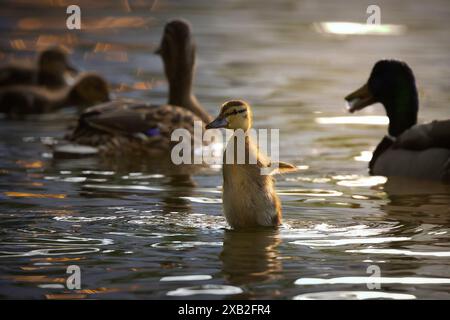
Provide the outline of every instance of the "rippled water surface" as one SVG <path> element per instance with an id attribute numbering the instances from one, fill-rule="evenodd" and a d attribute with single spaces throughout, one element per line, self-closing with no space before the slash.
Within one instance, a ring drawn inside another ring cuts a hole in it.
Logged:
<path id="1" fill-rule="evenodd" d="M 372 65 L 379 58 L 394 57 L 406 60 L 416 73 L 421 99 L 420 121 L 450 117 L 450 41 L 450 6 L 447 1 L 405 2 L 380 1 L 382 24 L 395 25 L 378 34 L 352 35 L 336 34 L 336 21 L 365 22 L 367 3 L 359 1 L 280 1 L 264 3 L 253 1 L 161 1 L 118 2 L 114 5 L 103 2 L 81 1 L 83 32 L 68 32 L 64 29 L 65 7 L 22 1 L 2 5 L 0 29 L 0 59 L 31 58 L 34 51 L 56 41 L 73 49 L 71 58 L 81 69 L 101 72 L 113 83 L 115 95 L 164 102 L 167 90 L 160 59 L 152 53 L 158 43 L 164 23 L 168 18 L 183 17 L 191 21 L 197 43 L 198 60 L 195 89 L 200 101 L 214 115 L 224 99 L 244 98 L 254 106 L 255 125 L 260 128 L 280 128 L 281 158 L 299 166 L 300 172 L 277 177 L 277 184 L 284 210 L 284 225 L 278 230 L 231 232 L 221 214 L 221 168 L 201 168 L 189 176 L 192 170 L 171 167 L 153 159 L 53 159 L 50 145 L 61 139 L 73 123 L 70 111 L 24 122 L 0 120 L 0 297 L 49 299 L 128 298 L 163 299 L 191 298 L 358 299 L 378 298 L 399 299 L 450 298 L 450 187 L 436 183 L 368 176 L 367 165 L 372 151 L 386 130 L 386 120 L 381 106 L 376 105 L 357 115 L 346 115 L 343 97 L 365 81 Z M 81 290 L 66 289 L 67 268 L 71 264 L 81 268 Z M 379 289 L 372 287 L 374 271 L 381 283 Z"/>

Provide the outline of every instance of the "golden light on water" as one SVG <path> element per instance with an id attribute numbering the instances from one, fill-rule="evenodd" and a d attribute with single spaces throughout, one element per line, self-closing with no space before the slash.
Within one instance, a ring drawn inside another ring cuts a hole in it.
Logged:
<path id="1" fill-rule="evenodd" d="M 365 23 L 345 22 L 322 22 L 318 23 L 314 23 L 313 27 L 318 33 L 322 33 L 340 35 L 400 35 L 406 32 L 406 27 L 402 25 L 386 24 L 369 24 Z"/>
<path id="2" fill-rule="evenodd" d="M 4 192 L 5 195 L 9 197 L 13 197 L 30 198 L 47 198 L 58 199 L 62 199 L 66 198 L 66 195 L 64 194 L 41 194 L 33 193 L 13 192 Z"/>
<path id="3" fill-rule="evenodd" d="M 102 29 L 129 28 L 139 28 L 148 27 L 153 22 L 153 18 L 133 17 L 117 17 L 109 16 L 111 17 L 106 17 L 92 21 L 88 21 L 84 23 L 84 28 L 89 30 Z"/>
<path id="4" fill-rule="evenodd" d="M 27 45 L 25 44 L 24 40 L 20 39 L 13 39 L 15 40 L 10 40 L 10 44 L 13 49 L 18 50 L 25 50 L 27 49 Z"/>
<path id="5" fill-rule="evenodd" d="M 11 278 L 15 281 L 25 282 L 38 283 L 49 283 L 47 282 L 54 283 L 65 283 L 67 279 L 63 278 L 51 278 L 44 275 L 18 275 Z"/>
<path id="6" fill-rule="evenodd" d="M 24 168 L 31 169 L 35 169 L 42 168 L 43 166 L 43 162 L 38 160 L 39 161 L 31 161 L 19 160 L 15 163 Z"/>
<path id="7" fill-rule="evenodd" d="M 384 126 L 389 124 L 389 119 L 385 116 L 344 116 L 342 117 L 319 117 L 315 119 L 316 123 L 328 125 L 329 124 L 348 124 L 369 125 L 380 125 Z"/>

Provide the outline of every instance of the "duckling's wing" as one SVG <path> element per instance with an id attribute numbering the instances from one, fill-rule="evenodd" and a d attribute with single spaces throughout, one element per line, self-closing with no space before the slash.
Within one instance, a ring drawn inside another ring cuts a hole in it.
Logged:
<path id="1" fill-rule="evenodd" d="M 450 120 L 444 120 L 442 121 L 434 121 L 430 123 L 420 125 L 416 125 L 407 130 L 398 137 L 394 147 L 399 148 L 413 150 L 423 150 L 431 148 L 445 148 L 450 149 Z"/>

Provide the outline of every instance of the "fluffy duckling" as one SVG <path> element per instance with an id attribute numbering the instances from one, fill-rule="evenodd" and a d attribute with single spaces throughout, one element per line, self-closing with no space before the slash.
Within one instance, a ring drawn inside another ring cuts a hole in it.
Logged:
<path id="1" fill-rule="evenodd" d="M 419 106 L 418 95 L 414 75 L 410 67 L 404 62 L 393 60 L 381 60 L 375 64 L 366 84 L 345 98 L 349 104 L 349 112 L 355 112 L 375 103 L 380 102 L 384 107 L 389 120 L 388 134 L 378 145 L 369 164 L 370 173 L 375 175 L 394 176 L 401 176 L 446 181 L 450 181 L 450 121 L 436 121 L 423 125 L 416 125 Z"/>
<path id="2" fill-rule="evenodd" d="M 40 54 L 37 62 L 35 65 L 13 64 L 0 68 L 0 87 L 16 85 L 32 85 L 43 86 L 55 89 L 63 87 L 67 84 L 64 77 L 67 73 L 77 73 L 76 69 L 70 65 L 66 54 L 61 48 L 53 47 L 45 50 Z"/>
<path id="3" fill-rule="evenodd" d="M 0 88 L 0 113 L 4 113 L 11 118 L 20 118 L 30 114 L 41 114 L 55 111 L 67 106 L 77 106 L 83 108 L 96 104 L 108 101 L 109 97 L 108 87 L 106 81 L 97 74 L 87 73 L 79 76 L 79 77 L 73 86 L 56 90 L 50 90 L 46 88 L 34 86 L 12 86 Z"/>
<path id="4" fill-rule="evenodd" d="M 108 154 L 148 153 L 152 154 L 167 153 L 176 142 L 171 141 L 171 133 L 178 128 L 184 128 L 193 133 L 195 121 L 207 123 L 212 119 L 209 115 L 199 104 L 192 91 L 192 86 L 195 64 L 195 45 L 191 33 L 190 25 L 185 20 L 174 20 L 166 24 L 160 47 L 155 53 L 161 55 L 164 65 L 165 74 L 169 84 L 168 105 L 154 105 L 146 102 L 126 101 L 116 101 L 90 108 L 81 116 L 77 127 L 71 135 L 67 137 L 70 142 L 80 145 L 94 147 L 97 153 Z M 67 153 L 65 148 L 57 148 L 56 152 Z"/>
<path id="5" fill-rule="evenodd" d="M 252 126 L 252 112 L 249 104 L 240 100 L 232 100 L 222 105 L 219 116 L 205 127 L 206 129 L 219 128 L 232 129 L 235 133 L 227 145 L 223 158 L 223 208 L 226 219 L 232 228 L 237 229 L 256 227 L 262 226 L 267 227 L 272 227 L 280 225 L 282 221 L 282 213 L 280 201 L 275 191 L 273 175 L 263 175 L 261 169 L 277 170 L 279 172 L 295 171 L 295 167 L 290 164 L 280 162 L 277 169 L 265 155 L 261 153 L 247 133 Z M 237 157 L 238 146 L 236 132 L 245 132 L 245 164 L 238 164 Z M 226 157 L 231 151 L 234 156 L 234 161 L 226 161 L 232 156 Z M 250 159 L 257 159 L 251 162 Z"/>

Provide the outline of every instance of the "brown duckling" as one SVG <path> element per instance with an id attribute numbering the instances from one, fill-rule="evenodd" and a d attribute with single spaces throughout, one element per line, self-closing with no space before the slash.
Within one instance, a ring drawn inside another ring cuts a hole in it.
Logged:
<path id="1" fill-rule="evenodd" d="M 0 87 L 16 85 L 30 85 L 43 86 L 54 89 L 60 88 L 66 86 L 65 76 L 67 73 L 76 74 L 77 70 L 69 63 L 66 53 L 61 49 L 57 47 L 52 47 L 41 52 L 35 65 L 30 65 L 15 63 L 10 65 L 4 66 L 0 68 Z"/>
<path id="2" fill-rule="evenodd" d="M 374 65 L 368 81 L 364 86 L 349 95 L 345 98 L 350 106 L 349 112 L 360 110 L 379 101 L 384 107 L 389 120 L 388 134 L 378 145 L 369 164 L 370 173 L 375 175 L 394 176 L 401 176 L 450 182 L 450 120 L 434 121 L 428 124 L 417 125 L 417 117 L 419 106 L 418 95 L 413 71 L 405 62 L 394 60 L 381 60 Z"/>
<path id="3" fill-rule="evenodd" d="M 40 114 L 52 112 L 67 106 L 76 106 L 82 108 L 88 107 L 103 102 L 109 101 L 109 93 L 106 81 L 99 75 L 92 73 L 86 73 L 80 75 L 72 87 L 63 88 L 58 90 L 51 90 L 46 88 L 34 86 L 12 86 L 0 88 L 0 113 L 4 113 L 11 118 L 20 118 L 30 114 Z"/>
<path id="4" fill-rule="evenodd" d="M 252 140 L 250 135 L 245 134 L 245 163 L 240 165 L 237 161 L 227 162 L 227 153 L 233 152 L 236 161 L 237 137 L 233 135 L 225 150 L 223 158 L 223 208 L 226 219 L 232 228 L 237 229 L 257 227 L 272 227 L 280 225 L 282 221 L 282 215 L 281 204 L 274 187 L 274 179 L 272 175 L 263 175 L 261 169 L 269 169 L 272 173 L 276 172 L 280 173 L 284 172 L 295 171 L 296 167 L 290 164 L 282 162 L 274 165 L 266 155 L 262 154 Z M 206 126 L 206 129 L 221 128 L 226 128 L 234 131 L 241 130 L 246 134 L 252 126 L 252 112 L 249 104 L 241 100 L 232 100 L 223 104 L 217 118 Z M 248 159 L 256 159 L 253 163 Z"/>
<path id="5" fill-rule="evenodd" d="M 160 47 L 156 53 L 162 57 L 166 77 L 169 83 L 168 105 L 155 105 L 146 102 L 126 101 L 115 101 L 90 108 L 81 115 L 77 128 L 67 137 L 69 141 L 78 145 L 93 147 L 100 153 L 109 154 L 148 153 L 153 154 L 167 153 L 176 142 L 171 141 L 171 133 L 178 128 L 184 128 L 193 133 L 194 121 L 208 123 L 211 119 L 207 112 L 200 106 L 192 91 L 192 87 L 195 65 L 195 44 L 192 37 L 190 25 L 185 20 L 174 20 L 166 24 Z M 66 148 L 55 148 L 55 152 L 68 153 Z"/>

